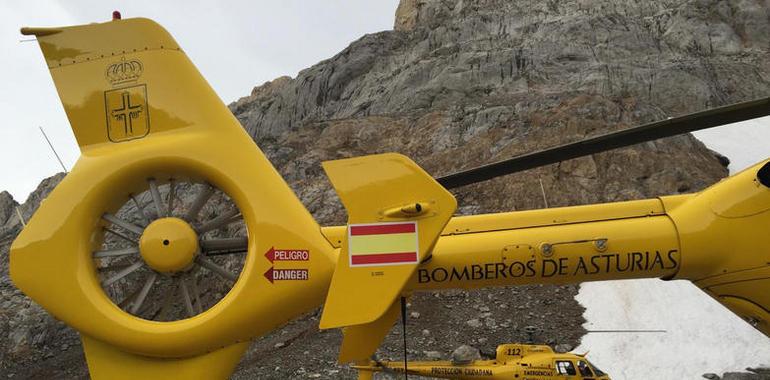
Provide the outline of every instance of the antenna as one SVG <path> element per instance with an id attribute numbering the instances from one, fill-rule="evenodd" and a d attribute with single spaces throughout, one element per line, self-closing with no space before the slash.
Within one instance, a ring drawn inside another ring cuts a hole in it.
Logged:
<path id="1" fill-rule="evenodd" d="M 39 128 L 44 137 L 55 156 L 58 161 L 66 174 L 68 174 L 68 170 L 67 169 L 63 163 L 60 157 L 56 151 L 48 137 L 42 127 L 40 126 Z"/>
<path id="2" fill-rule="evenodd" d="M 587 330 L 586 333 L 667 333 L 667 330 L 635 330 L 632 329 L 628 330 Z"/>
<path id="3" fill-rule="evenodd" d="M 19 206 L 16 206 L 15 210 L 24 228 L 25 226 L 26 228 L 26 223 L 22 214 L 20 210 Z"/>
<path id="4" fill-rule="evenodd" d="M 404 378 L 408 380 L 408 367 L 407 350 L 406 327 L 406 298 L 402 296 L 400 299 L 401 305 L 402 328 L 404 356 Z"/>
<path id="5" fill-rule="evenodd" d="M 549 208 L 549 207 L 543 183 L 541 178 L 538 178 L 545 206 L 545 208 Z"/>

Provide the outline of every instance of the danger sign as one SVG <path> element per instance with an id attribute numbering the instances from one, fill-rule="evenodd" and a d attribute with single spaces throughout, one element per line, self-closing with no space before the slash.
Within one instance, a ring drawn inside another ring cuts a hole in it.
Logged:
<path id="1" fill-rule="evenodd" d="M 276 261 L 309 261 L 310 255 L 309 250 L 303 249 L 276 249 L 272 247 L 265 253 L 265 257 L 272 263 Z"/>
<path id="2" fill-rule="evenodd" d="M 309 269 L 276 269 L 271 267 L 269 270 L 264 273 L 265 278 L 269 280 L 271 283 L 275 283 L 275 281 L 300 281 L 309 279 Z"/>

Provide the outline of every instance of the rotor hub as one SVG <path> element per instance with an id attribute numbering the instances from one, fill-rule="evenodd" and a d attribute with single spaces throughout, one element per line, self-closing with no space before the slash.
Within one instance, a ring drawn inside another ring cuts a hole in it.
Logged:
<path id="1" fill-rule="evenodd" d="M 188 223 L 181 219 L 173 217 L 166 217 L 154 221 L 147 226 L 143 232 L 139 242 L 139 247 L 142 258 L 150 268 L 156 271 L 166 273 L 173 273 L 186 270 L 191 266 L 199 249 L 197 233 Z"/>

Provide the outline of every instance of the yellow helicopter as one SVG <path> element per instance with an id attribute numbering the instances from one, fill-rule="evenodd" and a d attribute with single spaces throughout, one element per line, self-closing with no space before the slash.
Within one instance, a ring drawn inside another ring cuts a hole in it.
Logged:
<path id="1" fill-rule="evenodd" d="M 149 19 L 115 19 L 111 22 L 65 27 L 21 29 L 23 34 L 36 36 L 82 153 L 72 170 L 42 204 L 10 248 L 10 274 L 15 285 L 54 316 L 79 331 L 91 375 L 95 379 L 227 378 L 252 340 L 322 305 L 321 328 L 343 328 L 340 363 L 366 363 L 398 317 L 399 299 L 420 291 L 545 283 L 556 284 L 635 278 L 687 279 L 768 336 L 770 332 L 770 161 L 764 161 L 698 193 L 635 201 L 495 214 L 455 217 L 456 199 L 446 190 L 511 173 L 637 143 L 770 114 L 770 99 L 766 98 L 658 122 L 522 156 L 437 179 L 400 154 L 383 154 L 324 162 L 323 167 L 349 214 L 348 225 L 320 227 L 165 29 Z"/>
<path id="2" fill-rule="evenodd" d="M 388 372 L 437 378 L 470 380 L 474 379 L 505 380 L 516 379 L 527 380 L 550 380 L 559 379 L 582 380 L 610 380 L 609 376 L 587 360 L 584 355 L 568 353 L 555 353 L 549 346 L 529 344 L 502 344 L 497 347 L 495 358 L 490 360 L 450 361 L 409 361 L 405 369 L 405 362 L 373 361 L 366 365 L 353 365 L 359 372 L 359 380 L 372 380 L 374 372 Z"/>

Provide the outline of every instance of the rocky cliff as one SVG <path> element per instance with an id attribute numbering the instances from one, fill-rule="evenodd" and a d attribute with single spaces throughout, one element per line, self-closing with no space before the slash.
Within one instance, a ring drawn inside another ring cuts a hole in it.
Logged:
<path id="1" fill-rule="evenodd" d="M 671 116 L 764 96 L 770 92 L 770 2 L 749 0 L 603 1 L 402 0 L 397 10 L 394 30 L 366 35 L 335 56 L 300 72 L 296 78 L 282 77 L 254 88 L 251 94 L 229 105 L 231 110 L 321 223 L 345 223 L 345 214 L 318 163 L 325 160 L 392 151 L 408 155 L 436 176 L 508 157 Z M 456 190 L 461 214 L 527 209 L 632 199 L 696 191 L 727 175 L 723 161 L 688 134 L 544 167 Z M 410 357 L 447 356 L 453 347 L 467 343 L 489 352 L 499 343 L 524 339 L 523 325 L 539 327 L 538 341 L 575 345 L 582 334 L 582 309 L 573 299 L 576 287 L 531 287 L 418 295 L 411 301 L 409 325 Z M 255 342 L 234 378 L 350 378 L 353 372 L 333 364 L 340 333 L 318 331 L 315 313 Z M 37 339 L 33 336 L 2 347 L 3 367 L 17 374 L 23 362 L 17 352 L 32 352 L 32 360 L 46 358 L 44 346 L 56 350 L 56 335 L 72 334 L 65 329 Z M 2 310 L 29 325 L 54 323 L 39 311 L 23 314 L 24 305 L 37 310 L 25 299 Z M 383 357 L 400 358 L 401 338 L 395 328 L 379 353 Z M 55 373 L 62 363 L 55 357 L 41 362 L 32 377 Z M 5 218 L 12 201 L 0 195 L 0 223 Z M 5 324 L 1 333 L 10 337 L 15 327 Z M 73 371 L 66 374 L 84 376 L 81 362 Z M 7 242 L 1 255 L 6 265 Z"/>
<path id="2" fill-rule="evenodd" d="M 394 150 L 407 154 L 436 175 L 616 129 L 756 97 L 766 94 L 768 29 L 766 4 L 762 2 L 679 1 L 643 3 L 616 1 L 591 2 L 423 1 L 403 1 L 397 10 L 396 30 L 366 35 L 335 56 L 301 72 L 295 79 L 281 78 L 263 85 L 230 106 L 234 113 L 292 183 L 314 212 L 329 210 L 329 188 L 316 183 L 321 160 Z M 634 198 L 697 189 L 724 175 L 724 169 L 689 135 L 561 164 L 461 190 L 463 211 L 522 209 L 544 206 L 538 180 L 542 179 L 550 206 Z M 322 220 L 339 222 L 345 218 L 340 212 L 332 216 L 323 212 Z"/>

